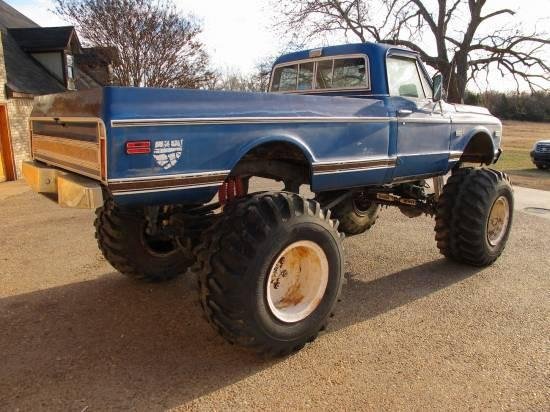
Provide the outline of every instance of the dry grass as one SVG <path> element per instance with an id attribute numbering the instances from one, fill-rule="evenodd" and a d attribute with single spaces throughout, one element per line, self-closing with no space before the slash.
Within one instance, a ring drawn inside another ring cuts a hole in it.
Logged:
<path id="1" fill-rule="evenodd" d="M 530 152 L 534 144 L 539 140 L 546 139 L 550 139 L 550 123 L 542 123 L 511 121 L 504 121 L 503 139 L 502 142 L 503 153 L 499 161 L 494 167 L 507 172 L 512 178 L 512 180 L 515 185 L 550 191 L 550 170 L 538 170 L 531 161 Z"/>
<path id="2" fill-rule="evenodd" d="M 520 122 L 522 121 L 503 121 L 504 130 L 503 131 L 503 145 L 504 149 L 520 149 L 529 152 L 537 141 L 544 139 L 550 139 L 550 123 Z"/>

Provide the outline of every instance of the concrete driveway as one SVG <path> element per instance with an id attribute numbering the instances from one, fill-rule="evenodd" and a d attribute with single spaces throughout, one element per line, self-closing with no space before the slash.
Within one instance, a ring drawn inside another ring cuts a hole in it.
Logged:
<path id="1" fill-rule="evenodd" d="M 521 187 L 514 187 L 515 203 L 515 209 L 528 213 L 540 216 L 550 220 L 550 191 L 545 191 Z"/>
<path id="2" fill-rule="evenodd" d="M 409 409 L 550 409 L 550 292 L 550 220 L 517 211 L 509 244 L 502 258 L 489 268 L 477 269 L 452 263 L 440 258 L 433 239 L 433 220 L 426 217 L 410 219 L 391 209 L 383 209 L 380 220 L 369 233 L 345 240 L 347 281 L 337 312 L 325 334 L 298 354 L 284 359 L 264 361 L 222 341 L 202 318 L 195 292 L 195 280 L 188 275 L 169 283 L 152 285 L 135 283 L 116 273 L 102 258 L 93 239 L 92 212 L 63 209 L 43 197 L 23 191 L 0 200 L 0 410 L 99 410 L 122 409 L 150 410 L 179 409 Z"/>

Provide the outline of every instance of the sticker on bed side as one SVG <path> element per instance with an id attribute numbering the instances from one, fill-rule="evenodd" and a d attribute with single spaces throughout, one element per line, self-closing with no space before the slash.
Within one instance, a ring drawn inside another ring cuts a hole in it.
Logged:
<path id="1" fill-rule="evenodd" d="M 176 140 L 168 140 L 156 141 L 154 147 L 153 156 L 158 166 L 159 166 L 166 170 L 171 168 L 176 165 L 178 161 L 181 156 L 183 149 L 183 139 L 178 139 Z"/>

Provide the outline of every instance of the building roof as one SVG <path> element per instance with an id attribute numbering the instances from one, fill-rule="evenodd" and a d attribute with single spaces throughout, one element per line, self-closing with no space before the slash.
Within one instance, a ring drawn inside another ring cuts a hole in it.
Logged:
<path id="1" fill-rule="evenodd" d="M 74 33 L 74 27 L 70 26 L 63 26 L 61 27 L 47 27 L 13 28 L 8 29 L 8 32 L 22 49 L 25 51 L 30 52 L 53 51 L 64 50 L 68 48 L 72 37 Z"/>
<path id="2" fill-rule="evenodd" d="M 7 88 L 12 92 L 27 94 L 36 95 L 60 92 L 65 90 L 62 84 L 45 70 L 43 67 L 21 49 L 15 40 L 8 32 L 9 29 L 23 28 L 24 29 L 40 29 L 40 27 L 34 22 L 3 1 L 0 0 L 0 32 L 1 40 L 0 44 L 3 48 L 4 59 L 7 81 Z"/>
<path id="3" fill-rule="evenodd" d="M 10 90 L 14 92 L 35 95 L 47 94 L 61 92 L 66 90 L 62 84 L 30 56 L 23 51 L 9 34 L 2 33 L 2 43 L 4 50 L 4 61 L 7 79 L 7 85 Z"/>
<path id="4" fill-rule="evenodd" d="M 95 47 L 87 47 L 82 48 L 82 53 L 77 56 L 77 59 L 83 64 L 90 65 L 105 64 L 109 64 L 118 61 L 118 55 L 117 51 L 115 47 L 101 47 L 97 46 Z"/>
<path id="5" fill-rule="evenodd" d="M 4 1 L 0 0 L 0 28 L 6 29 L 7 28 L 20 28 L 39 27 L 39 25 L 6 3 Z"/>
<path id="6" fill-rule="evenodd" d="M 71 48 L 71 42 L 80 51 L 81 47 L 73 26 L 53 27 L 41 27 L 9 5 L 0 0 L 0 45 L 3 49 L 5 67 L 7 80 L 6 85 L 9 92 L 25 95 L 38 95 L 62 92 L 66 90 L 65 85 L 61 82 L 36 60 L 29 53 L 61 51 Z M 99 82 L 81 68 L 77 68 L 75 75 L 76 86 L 80 89 L 100 86 Z"/>

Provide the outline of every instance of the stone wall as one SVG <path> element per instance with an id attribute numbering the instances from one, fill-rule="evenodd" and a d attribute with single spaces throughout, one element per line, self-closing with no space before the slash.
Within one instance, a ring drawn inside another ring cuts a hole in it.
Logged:
<path id="1" fill-rule="evenodd" d="M 0 90 L 0 103 L 1 103 L 5 102 L 6 98 L 6 88 L 5 86 L 7 81 L 4 61 L 3 42 L 3 38 L 2 38 L 4 34 L 2 30 L 0 30 Z"/>
<path id="2" fill-rule="evenodd" d="M 8 109 L 9 124 L 11 133 L 11 141 L 17 173 L 17 178 L 22 178 L 22 171 L 21 173 L 22 161 L 30 159 L 29 119 L 33 106 L 34 102 L 32 98 L 19 98 L 15 99 L 9 99 L 7 103 Z"/>
<path id="3" fill-rule="evenodd" d="M 6 80 L 6 75 L 4 61 L 4 56 L 2 39 L 3 33 L 0 29 L 0 104 L 5 103 L 6 97 L 6 92 L 5 88 Z M 4 162 L 2 157 L 2 153 L 0 153 L 0 182 L 5 182 L 6 178 L 4 170 L 5 167 Z"/>

